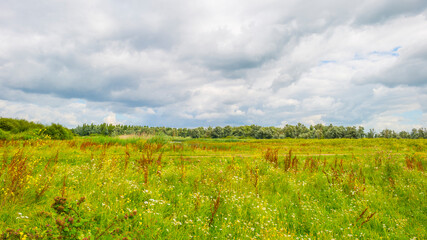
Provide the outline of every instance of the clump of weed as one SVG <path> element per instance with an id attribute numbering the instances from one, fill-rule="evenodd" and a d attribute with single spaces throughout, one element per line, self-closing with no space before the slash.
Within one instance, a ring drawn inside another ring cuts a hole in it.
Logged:
<path id="1" fill-rule="evenodd" d="M 264 155 L 265 160 L 269 162 L 274 164 L 275 167 L 279 166 L 278 165 L 278 153 L 279 149 L 274 149 L 268 148 Z"/>
<path id="2" fill-rule="evenodd" d="M 417 160 L 417 159 L 414 155 L 410 156 L 411 155 L 407 155 L 406 154 L 405 159 L 406 166 L 408 170 L 412 170 L 416 168 L 417 169 L 420 171 L 424 171 L 423 165 L 421 160 Z"/>
<path id="3" fill-rule="evenodd" d="M 155 162 L 157 163 L 157 171 L 156 171 L 159 176 L 161 176 L 161 167 L 162 152 L 157 156 L 157 160 L 155 161 L 156 157 L 155 158 L 155 153 L 159 151 L 161 149 L 162 145 L 158 143 L 154 144 L 150 143 L 145 143 L 147 144 L 144 144 L 142 149 L 141 158 L 137 159 L 136 162 L 139 168 L 143 171 L 144 177 L 144 182 L 147 186 L 148 182 L 149 170 L 149 166 L 153 164 Z"/>
<path id="4" fill-rule="evenodd" d="M 295 172 L 298 171 L 298 160 L 297 156 L 292 157 L 292 149 L 290 149 L 288 153 L 284 158 L 284 169 L 285 171 L 289 171 L 290 169 L 294 169 Z"/>
<path id="5" fill-rule="evenodd" d="M 50 187 L 54 178 L 56 168 L 55 168 L 58 161 L 58 157 L 59 153 L 58 151 L 55 156 L 55 157 L 49 159 L 45 165 L 41 177 L 40 181 L 41 181 L 36 188 L 35 193 L 36 191 L 36 200 L 39 200 L 45 193 Z"/>
<path id="6" fill-rule="evenodd" d="M 14 200 L 20 199 L 26 188 L 29 178 L 31 174 L 31 170 L 29 165 L 28 158 L 24 154 L 24 150 L 20 149 L 17 153 L 15 153 L 11 160 L 11 162 L 7 164 L 7 155 L 4 155 L 2 168 L 6 173 L 3 181 L 4 185 L 4 189 L 6 189 L 4 197 L 4 201 L 9 200 L 9 201 Z"/>
<path id="7" fill-rule="evenodd" d="M 257 165 L 255 168 L 250 170 L 252 181 L 253 186 L 255 187 L 255 191 L 258 196 L 259 191 L 258 187 L 259 185 L 259 180 L 260 170 Z"/>
<path id="8" fill-rule="evenodd" d="M 54 198 L 54 202 L 51 207 L 54 209 L 57 215 L 55 222 L 58 231 L 58 235 L 54 236 L 60 239 L 75 239 L 80 238 L 84 236 L 83 231 L 85 224 L 89 222 L 89 219 L 85 218 L 84 214 L 79 214 L 79 208 L 85 201 L 85 197 L 81 197 L 76 203 L 69 203 L 65 197 L 58 196 Z"/>
<path id="9" fill-rule="evenodd" d="M 370 221 L 372 217 L 377 213 L 375 212 L 373 212 L 373 213 L 366 217 L 364 221 L 359 225 L 359 229 L 360 228 L 365 224 Z M 367 208 L 362 211 L 362 212 L 356 220 L 355 226 L 357 224 L 359 220 L 361 220 L 367 211 L 368 210 L 368 206 Z"/>
<path id="10" fill-rule="evenodd" d="M 209 225 L 210 227 L 213 223 L 214 222 L 214 218 L 219 208 L 221 200 L 221 191 L 218 191 L 218 193 L 217 197 L 213 203 L 212 207 L 211 208 L 211 216 L 209 221 Z"/>

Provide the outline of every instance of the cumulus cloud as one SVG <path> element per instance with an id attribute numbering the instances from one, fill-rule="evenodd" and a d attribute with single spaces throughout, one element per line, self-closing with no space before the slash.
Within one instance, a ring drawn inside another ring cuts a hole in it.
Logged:
<path id="1" fill-rule="evenodd" d="M 109 114 L 109 115 L 104 118 L 104 122 L 108 124 L 116 125 L 120 124 L 116 118 L 116 114 L 112 113 Z"/>
<path id="2" fill-rule="evenodd" d="M 125 1 L 77 1 L 65 3 L 45 1 L 39 2 L 1 1 L 0 7 L 0 115 L 7 117 L 20 117 L 45 123 L 58 122 L 71 127 L 84 123 L 116 123 L 184 127 L 253 124 L 276 126 L 301 122 L 308 124 L 362 125 L 378 129 L 384 128 L 405 129 L 415 126 L 425 126 L 427 91 L 427 2 L 422 0 L 401 1 L 367 0 L 352 3 L 335 0 L 316 1 L 308 5 L 300 1 L 224 1 Z M 420 118 L 405 114 L 409 111 L 420 111 Z"/>

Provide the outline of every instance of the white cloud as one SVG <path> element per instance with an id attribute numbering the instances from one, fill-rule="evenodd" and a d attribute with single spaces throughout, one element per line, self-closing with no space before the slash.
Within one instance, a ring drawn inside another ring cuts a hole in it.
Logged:
<path id="1" fill-rule="evenodd" d="M 304 117 L 303 117 L 301 122 L 304 124 L 309 125 L 315 125 L 321 123 L 323 124 L 322 117 L 322 115 L 320 114 L 316 115 L 315 115 Z"/>
<path id="2" fill-rule="evenodd" d="M 80 110 L 79 104 L 70 104 L 66 106 L 59 108 L 55 108 L 44 106 L 39 106 L 35 104 L 28 104 L 16 103 L 3 100 L 0 100 L 0 115 L 4 117 L 20 118 L 27 119 L 30 121 L 44 123 L 58 123 L 63 124 L 69 126 L 74 126 L 80 123 L 80 119 L 76 116 L 76 112 Z M 66 112 L 68 108 L 69 112 Z"/>
<path id="3" fill-rule="evenodd" d="M 104 119 L 104 122 L 108 124 L 117 125 L 121 123 L 119 122 L 118 122 L 116 118 L 116 114 L 112 113 L 109 113 L 108 116 L 107 115 Z"/>
<path id="4" fill-rule="evenodd" d="M 257 115 L 261 116 L 265 114 L 264 113 L 262 110 L 253 108 L 252 107 L 248 109 L 247 114 L 252 115 Z"/>
<path id="5" fill-rule="evenodd" d="M 397 131 L 404 131 L 402 130 L 408 131 L 414 128 L 420 128 L 425 126 L 426 125 L 418 124 L 409 124 L 405 122 L 408 120 L 401 116 L 398 116 L 385 113 L 382 113 L 374 115 L 372 119 L 364 124 L 362 125 L 366 126 L 370 126 L 367 128 L 371 129 L 375 129 L 376 131 L 380 131 L 384 129 L 391 129 Z"/>

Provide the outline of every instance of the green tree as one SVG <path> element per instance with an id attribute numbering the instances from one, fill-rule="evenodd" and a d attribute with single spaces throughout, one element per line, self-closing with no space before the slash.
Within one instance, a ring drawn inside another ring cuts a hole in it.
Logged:
<path id="1" fill-rule="evenodd" d="M 218 126 L 214 128 L 211 134 L 212 138 L 223 138 L 224 136 L 223 128 L 219 126 Z"/>
<path id="2" fill-rule="evenodd" d="M 200 130 L 197 128 L 195 129 L 191 129 L 190 132 L 190 136 L 193 138 L 200 138 L 201 136 Z"/>
<path id="3" fill-rule="evenodd" d="M 257 131 L 256 136 L 256 138 L 259 139 L 269 139 L 273 138 L 273 135 L 274 133 L 271 128 L 267 127 L 262 127 Z"/>
<path id="4" fill-rule="evenodd" d="M 232 136 L 232 134 L 233 130 L 231 126 L 228 125 L 224 127 L 223 130 L 223 136 L 225 137 Z"/>

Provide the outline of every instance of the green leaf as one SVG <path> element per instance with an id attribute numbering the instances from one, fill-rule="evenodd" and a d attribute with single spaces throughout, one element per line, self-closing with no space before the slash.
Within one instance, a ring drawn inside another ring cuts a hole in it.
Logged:
<path id="1" fill-rule="evenodd" d="M 104 238 L 102 239 L 109 240 L 113 240 L 114 239 L 111 235 L 107 235 L 102 237 Z"/>

